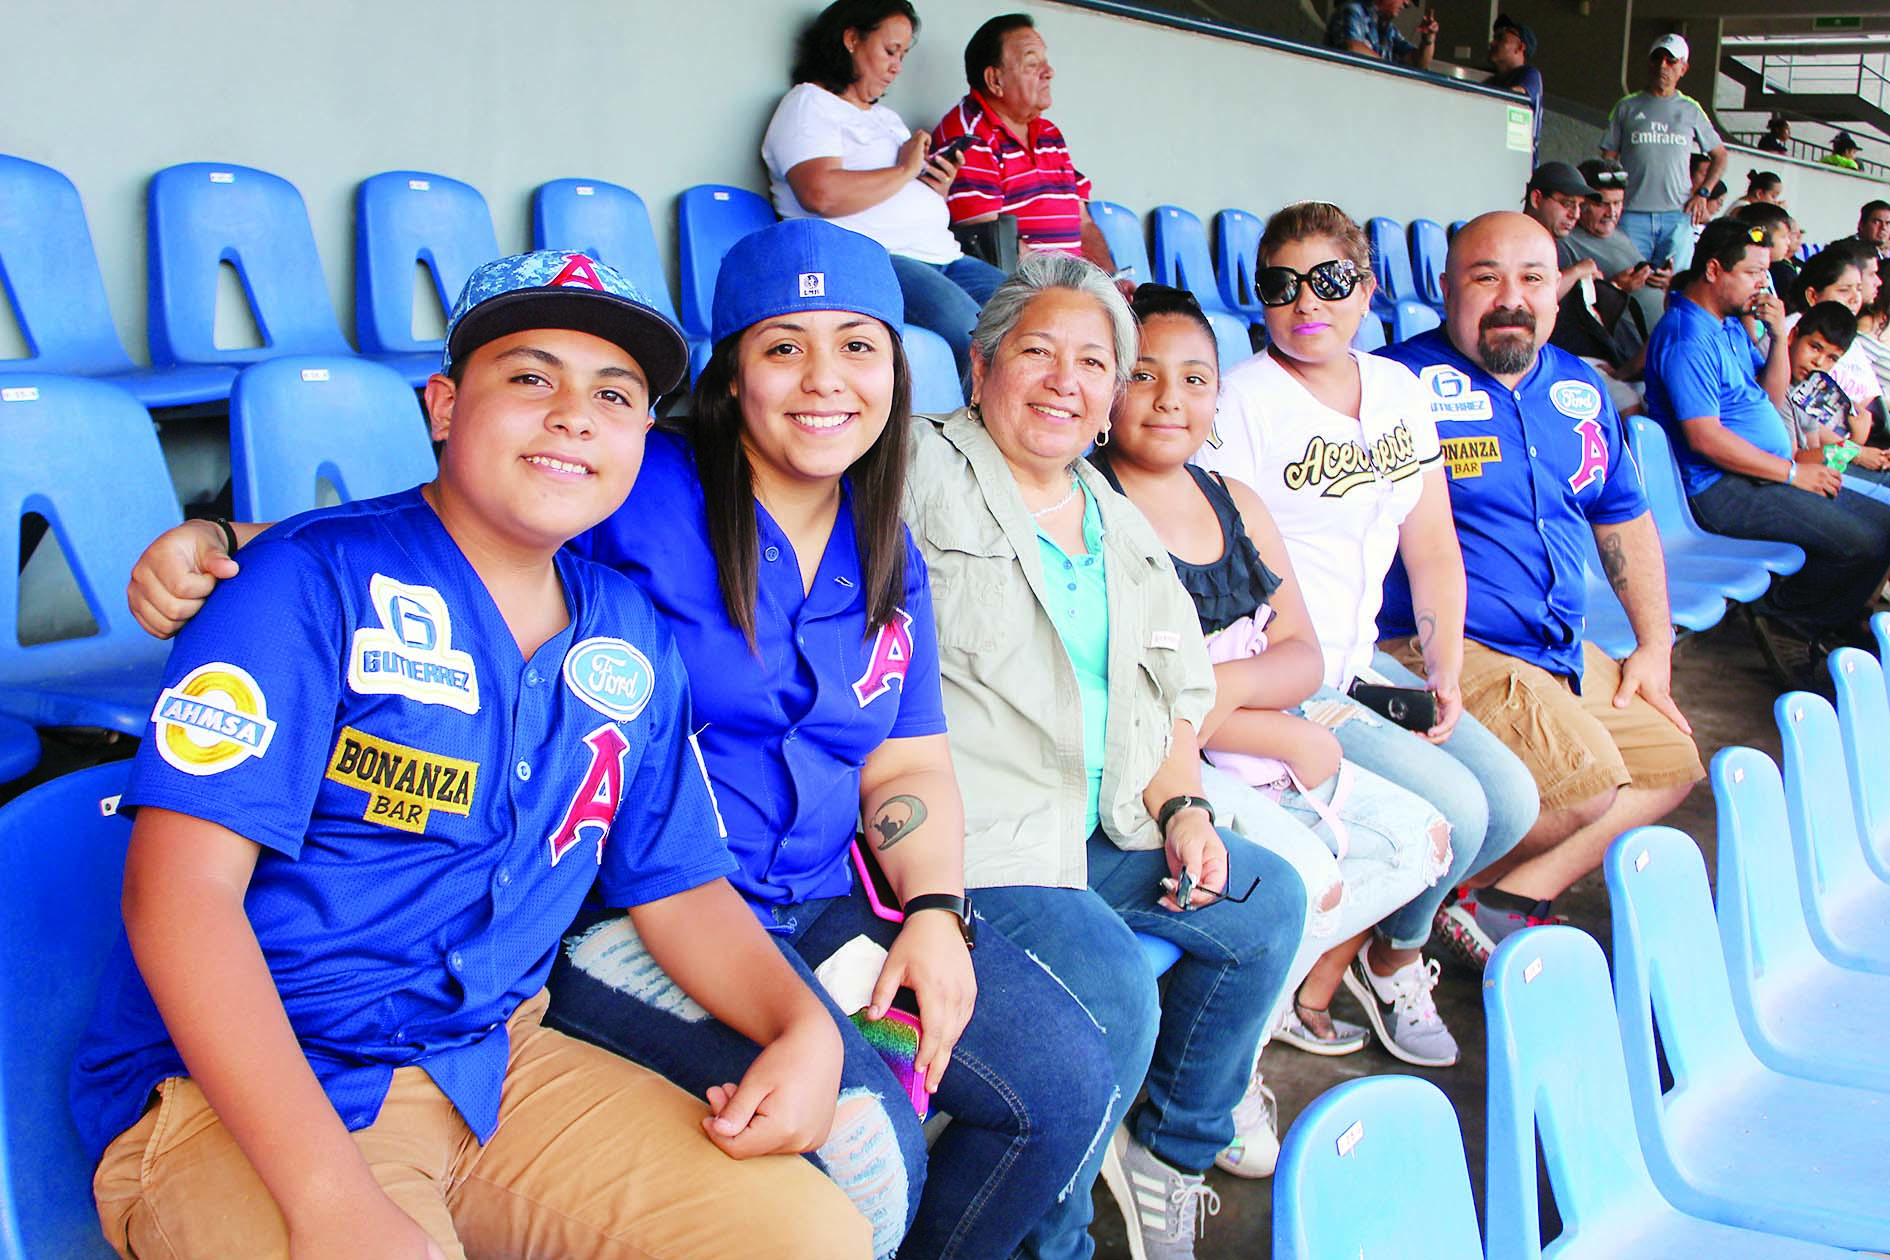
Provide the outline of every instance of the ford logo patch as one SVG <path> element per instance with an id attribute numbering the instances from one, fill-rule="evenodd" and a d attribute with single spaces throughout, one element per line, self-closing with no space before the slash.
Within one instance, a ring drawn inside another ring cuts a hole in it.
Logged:
<path id="1" fill-rule="evenodd" d="M 562 673 L 569 688 L 590 707 L 618 722 L 628 722 L 636 718 L 646 706 L 653 694 L 654 676 L 650 662 L 638 649 L 622 639 L 609 637 L 594 637 L 575 644 L 566 655 Z"/>

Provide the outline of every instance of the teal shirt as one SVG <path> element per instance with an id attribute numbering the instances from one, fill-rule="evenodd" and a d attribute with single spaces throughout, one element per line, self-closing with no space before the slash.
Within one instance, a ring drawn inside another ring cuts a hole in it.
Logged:
<path id="1" fill-rule="evenodd" d="M 1092 835 L 1100 825 L 1100 797 L 1105 755 L 1108 706 L 1108 666 L 1109 620 L 1106 569 L 1102 549 L 1103 532 L 1099 503 L 1086 484 L 1082 486 L 1085 502 L 1082 529 L 1086 555 L 1071 557 L 1039 527 L 1038 542 L 1045 586 L 1049 593 L 1051 617 L 1075 671 L 1082 701 L 1087 798 L 1085 835 Z"/>

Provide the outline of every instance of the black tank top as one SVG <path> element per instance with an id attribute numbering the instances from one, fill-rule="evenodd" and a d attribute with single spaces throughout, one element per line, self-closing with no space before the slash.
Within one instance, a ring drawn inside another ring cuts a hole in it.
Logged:
<path id="1" fill-rule="evenodd" d="M 1244 528 L 1238 508 L 1218 474 L 1211 475 L 1190 464 L 1186 469 L 1205 495 L 1220 525 L 1223 542 L 1222 556 L 1210 563 L 1196 565 L 1170 555 L 1178 576 L 1194 602 L 1203 634 L 1211 635 L 1264 607 L 1283 580 L 1267 567 Z M 1108 459 L 1107 448 L 1095 448 L 1088 457 L 1120 494 L 1122 487 Z"/>

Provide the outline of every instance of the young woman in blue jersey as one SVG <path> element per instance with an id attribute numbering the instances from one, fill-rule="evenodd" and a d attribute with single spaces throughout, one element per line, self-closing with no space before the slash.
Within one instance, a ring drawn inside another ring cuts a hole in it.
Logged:
<path id="1" fill-rule="evenodd" d="M 876 1255 L 975 1257 L 1010 1256 L 1045 1212 L 1068 1195 L 1085 1156 L 1100 1143 L 1115 1091 L 1099 1028 L 1055 978 L 995 930 L 952 912 L 964 903 L 963 810 L 945 736 L 927 570 L 898 516 L 905 480 L 909 382 L 899 341 L 902 298 L 885 251 L 868 239 L 818 220 L 791 220 L 739 241 L 724 262 L 714 298 L 714 352 L 696 385 L 691 416 L 652 436 L 630 498 L 577 548 L 636 579 L 667 618 L 690 674 L 700 745 L 739 868 L 733 879 L 799 972 L 821 978 L 846 1049 L 834 1134 L 813 1154 L 873 1223 Z M 756 1047 L 683 997 L 619 920 L 599 915 L 577 923 L 553 975 L 553 1024 L 648 1064 L 687 1089 L 709 1090 L 740 1078 Z M 914 996 L 922 1031 L 915 1064 L 950 1123 L 927 1153 L 918 1115 L 892 1071 L 848 1016 L 883 1015 L 902 987 Z M 868 845 L 909 914 L 903 925 L 877 917 L 850 867 L 849 850 L 863 818 Z M 146 624 L 161 629 L 189 606 L 172 595 L 204 580 L 201 574 L 133 584 Z"/>

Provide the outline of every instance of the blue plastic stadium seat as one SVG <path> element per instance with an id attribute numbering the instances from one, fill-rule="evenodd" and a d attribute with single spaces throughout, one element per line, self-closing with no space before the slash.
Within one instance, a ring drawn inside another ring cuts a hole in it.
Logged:
<path id="1" fill-rule="evenodd" d="M 1138 284 L 1155 279 L 1141 220 L 1134 212 L 1116 203 L 1092 200 L 1088 205 L 1089 212 L 1110 251 L 1120 274 Z"/>
<path id="2" fill-rule="evenodd" d="M 1879 660 L 1890 659 L 1890 613 L 1880 612 L 1872 615 L 1870 619 L 1871 630 L 1878 647 Z"/>
<path id="3" fill-rule="evenodd" d="M 1458 1120 L 1450 1102 L 1435 1085 L 1408 1075 L 1381 1075 L 1348 1081 L 1325 1092 L 1300 1114 L 1284 1138 L 1272 1186 L 1274 1260 L 1355 1260 L 1359 1257 L 1395 1257 L 1399 1260 L 1475 1260 L 1483 1255 Z"/>
<path id="4" fill-rule="evenodd" d="M 29 372 L 93 376 L 121 385 L 148 407 L 178 406 L 226 399 L 235 372 L 227 368 L 210 366 L 135 367 L 126 353 L 115 329 L 81 199 L 68 178 L 51 168 L 0 153 L 0 293 L 10 299 L 29 352 L 24 358 L 0 359 L 0 376 Z"/>
<path id="5" fill-rule="evenodd" d="M 68 1075 L 97 996 L 100 978 L 120 930 L 119 899 L 130 824 L 116 809 L 127 778 L 127 762 L 115 762 L 77 772 L 38 786 L 0 808 L 0 860 L 8 874 L 0 901 L 0 948 L 7 962 L 0 970 L 0 1258 L 7 1260 L 109 1260 L 115 1255 L 102 1235 L 92 1192 L 92 1168 L 68 1108 Z"/>
<path id="6" fill-rule="evenodd" d="M 1598 560 L 1591 554 L 1586 570 L 1587 605 L 1583 638 L 1599 647 L 1607 656 L 1618 661 L 1626 659 L 1638 645 L 1638 638 L 1617 596 L 1600 572 Z"/>
<path id="7" fill-rule="evenodd" d="M 132 621 L 124 596 L 133 563 L 153 537 L 182 520 L 149 414 L 128 394 L 113 386 L 83 378 L 27 375 L 11 378 L 0 402 L 0 431 L 5 433 L 6 458 L 0 460 L 0 555 L 19 557 L 21 516 L 30 510 L 46 518 L 99 630 L 95 635 L 23 646 L 12 631 L 0 635 L 0 713 L 38 726 L 79 725 L 141 735 L 157 694 L 170 644 L 149 637 Z M 18 626 L 20 592 L 17 563 L 0 564 L 0 626 Z"/>
<path id="8" fill-rule="evenodd" d="M 1412 220 L 1408 228 L 1410 252 L 1418 298 L 1441 316 L 1444 310 L 1444 273 L 1449 242 L 1444 227 L 1433 220 L 1420 218 Z"/>
<path id="9" fill-rule="evenodd" d="M 1791 836 L 1799 876 L 1800 897 L 1812 935 L 1823 955 L 1842 966 L 1890 975 L 1890 886 L 1878 878 L 1865 859 L 1845 767 L 1837 715 L 1827 700 L 1807 692 L 1790 692 L 1780 696 L 1773 707 L 1781 739 Z"/>
<path id="10" fill-rule="evenodd" d="M 1643 483 L 1671 574 L 1678 567 L 1683 576 L 1719 579 L 1726 585 L 1728 598 L 1747 603 L 1761 596 L 1769 586 L 1769 574 L 1791 575 L 1803 567 L 1804 550 L 1790 543 L 1740 539 L 1712 533 L 1697 524 L 1686 499 L 1680 473 L 1664 429 L 1642 415 L 1628 420 L 1634 452 L 1640 463 Z"/>
<path id="11" fill-rule="evenodd" d="M 1216 240 L 1215 267 L 1223 307 L 1254 322 L 1262 321 L 1265 309 L 1255 289 L 1255 273 L 1258 267 L 1258 246 L 1265 226 L 1260 218 L 1243 210 L 1227 209 L 1216 215 Z"/>
<path id="12" fill-rule="evenodd" d="M 1179 946 L 1165 939 L 1141 933 L 1135 933 L 1136 938 L 1154 973 L 1158 976 L 1165 974 L 1181 957 L 1182 951 Z"/>
<path id="13" fill-rule="evenodd" d="M 1367 311 L 1361 320 L 1351 342 L 1353 348 L 1365 353 L 1369 353 L 1385 346 L 1387 342 L 1385 323 L 1374 308 Z"/>
<path id="14" fill-rule="evenodd" d="M 1739 1026 L 1759 1059 L 1773 1069 L 1799 1076 L 1890 1091 L 1890 1068 L 1881 1051 L 1890 1040 L 1890 976 L 1844 969 L 1824 958 L 1810 935 L 1799 896 L 1799 880 L 1785 836 L 1789 835 L 1785 791 L 1777 765 L 1756 749 L 1728 747 L 1716 754 L 1711 765 L 1718 838 L 1717 920 Z"/>
<path id="15" fill-rule="evenodd" d="M 1400 343 L 1414 336 L 1438 327 L 1442 323 L 1438 311 L 1420 301 L 1405 299 L 1397 302 L 1392 311 L 1392 343 Z"/>
<path id="16" fill-rule="evenodd" d="M 425 419 L 409 384 L 392 368 L 370 360 L 291 356 L 250 367 L 239 377 L 230 404 L 233 509 L 238 520 L 275 521 L 318 507 L 318 482 L 327 479 L 342 502 L 376 497 L 430 481 L 437 470 Z"/>
<path id="17" fill-rule="evenodd" d="M 1867 864 L 1879 879 L 1890 882 L 1890 774 L 1890 702 L 1881 665 L 1866 653 L 1847 650 L 1833 653 L 1827 665 L 1834 680 L 1847 775 L 1852 792 L 1855 817 Z M 1880 634 L 1890 625 L 1890 614 L 1879 614 L 1872 616 L 1872 630 Z"/>
<path id="18" fill-rule="evenodd" d="M 746 189 L 720 185 L 699 185 L 685 190 L 678 199 L 678 242 L 681 264 L 680 282 L 682 327 L 689 337 L 706 341 L 711 331 L 715 281 L 726 253 L 736 241 L 777 221 L 768 200 Z"/>
<path id="19" fill-rule="evenodd" d="M 1388 217 L 1374 217 L 1367 222 L 1367 234 L 1372 256 L 1372 266 L 1377 284 L 1373 297 L 1373 305 L 1383 319 L 1391 319 L 1396 303 L 1403 300 L 1420 300 L 1412 268 L 1402 224 Z"/>
<path id="20" fill-rule="evenodd" d="M 151 357 L 155 363 L 241 365 L 291 353 L 342 355 L 353 353 L 336 321 L 305 203 L 295 186 L 275 175 L 242 166 L 192 163 L 168 167 L 152 177 L 148 191 L 148 320 Z M 251 315 L 264 343 L 261 347 L 220 348 L 214 343 L 220 262 L 229 261 L 239 274 Z"/>
<path id="21" fill-rule="evenodd" d="M 1449 225 L 1448 232 L 1449 239 L 1453 239 L 1460 230 L 1467 225 L 1468 220 L 1456 220 Z"/>
<path id="22" fill-rule="evenodd" d="M 31 771 L 39 762 L 41 750 L 38 734 L 30 725 L 16 719 L 0 716 L 0 785 L 12 782 Z"/>
<path id="23" fill-rule="evenodd" d="M 1736 1020 L 1699 850 L 1686 835 L 1670 828 L 1645 826 L 1626 833 L 1612 844 L 1604 863 L 1612 911 L 1615 1009 L 1628 1071 L 1628 1086 L 1644 1156 L 1663 1196 L 1681 1211 L 1731 1225 L 1855 1249 L 1890 1250 L 1890 1105 L 1890 1094 L 1785 1076 L 1763 1066 L 1748 1046 Z M 1605 1026 L 1606 1009 L 1597 1004 L 1583 1022 L 1593 1031 Z M 1662 1090 L 1662 1057 L 1675 1084 Z"/>
<path id="24" fill-rule="evenodd" d="M 1711 628 L 1724 618 L 1727 606 L 1725 598 L 1717 589 L 1693 583 L 1684 578 L 1669 574 L 1670 617 L 1676 625 L 1695 631 Z M 1609 625 L 1614 618 L 1610 602 L 1619 607 L 1619 601 L 1606 580 L 1592 534 L 1586 537 L 1590 618 Z M 1600 644 L 1591 632 L 1587 637 Z"/>
<path id="25" fill-rule="evenodd" d="M 599 180 L 561 179 L 539 186 L 533 197 L 533 248 L 583 252 L 611 266 L 632 282 L 656 310 L 679 323 L 648 211 L 642 197 L 626 188 Z"/>
<path id="26" fill-rule="evenodd" d="M 965 405 L 965 395 L 949 345 L 938 333 L 915 325 L 904 325 L 902 339 L 911 378 L 911 404 L 913 412 L 924 414 L 948 414 Z"/>
<path id="27" fill-rule="evenodd" d="M 1151 213 L 1152 233 L 1151 261 L 1156 282 L 1188 290 L 1206 310 L 1234 310 L 1223 302 L 1208 243 L 1205 224 L 1190 211 L 1174 205 L 1159 205 Z"/>
<path id="28" fill-rule="evenodd" d="M 1713 1257 L 1717 1260 L 1839 1260 L 1847 1251 L 1746 1230 L 1685 1214 L 1666 1201 L 1652 1178 L 1638 1141 L 1622 1050 L 1614 1032 L 1607 963 L 1593 937 L 1570 926 L 1526 929 L 1506 939 L 1492 956 L 1485 973 L 1484 998 L 1489 1042 L 1487 1176 L 1489 1255 L 1507 1260 L 1535 1260 L 1542 1255 L 1536 1151 L 1538 1138 L 1563 1229 L 1545 1253 L 1559 1260 L 1617 1260 L 1621 1257 Z"/>
<path id="29" fill-rule="evenodd" d="M 450 312 L 473 269 L 501 255 L 485 199 L 472 186 L 440 175 L 414 171 L 388 171 L 363 180 L 356 194 L 356 334 L 364 354 L 388 363 L 416 386 L 440 368 L 443 338 L 417 338 L 413 332 L 415 265 L 426 264 L 443 314 Z"/>

